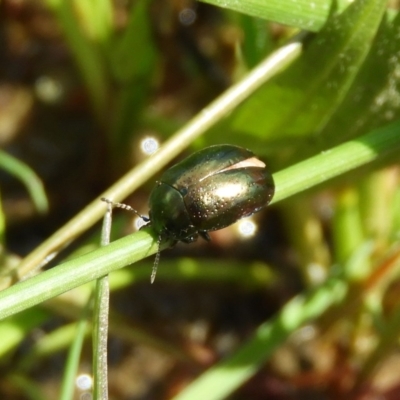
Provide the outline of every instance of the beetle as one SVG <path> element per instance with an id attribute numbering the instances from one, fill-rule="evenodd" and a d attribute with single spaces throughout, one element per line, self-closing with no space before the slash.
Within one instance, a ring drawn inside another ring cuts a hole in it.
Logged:
<path id="1" fill-rule="evenodd" d="M 196 152 L 179 162 L 163 173 L 150 195 L 149 202 L 149 217 L 142 216 L 132 207 L 106 199 L 101 199 L 115 206 L 124 208 L 137 214 L 146 222 L 146 226 L 151 226 L 158 236 L 158 246 L 165 240 L 171 241 L 173 245 L 180 241 L 187 243 L 195 242 L 199 236 L 210 242 L 209 232 L 224 228 L 234 223 L 243 217 L 247 217 L 259 211 L 269 204 L 274 194 L 275 188 L 273 179 L 264 162 L 258 159 L 252 151 L 241 147 L 227 144 L 221 144 L 208 147 Z M 158 263 L 160 250 L 158 250 L 151 278 L 153 284 Z"/>

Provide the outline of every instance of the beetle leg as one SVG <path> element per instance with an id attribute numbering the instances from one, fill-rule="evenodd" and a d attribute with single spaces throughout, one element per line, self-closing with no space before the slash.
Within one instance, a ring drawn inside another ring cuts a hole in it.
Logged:
<path id="1" fill-rule="evenodd" d="M 192 243 L 196 241 L 197 241 L 198 235 L 197 233 L 196 233 L 192 235 L 181 239 L 179 240 L 187 244 Z"/>
<path id="2" fill-rule="evenodd" d="M 211 241 L 211 239 L 208 233 L 206 232 L 208 231 L 199 231 L 199 235 L 204 239 L 207 241 Z"/>

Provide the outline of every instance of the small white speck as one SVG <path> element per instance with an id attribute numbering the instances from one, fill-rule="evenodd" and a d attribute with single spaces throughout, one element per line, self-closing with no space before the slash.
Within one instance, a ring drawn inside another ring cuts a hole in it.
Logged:
<path id="1" fill-rule="evenodd" d="M 92 376 L 91 376 L 87 374 L 82 374 L 76 377 L 76 385 L 78 389 L 84 391 L 89 390 L 92 388 L 93 382 Z"/>
<path id="2" fill-rule="evenodd" d="M 257 230 L 257 225 L 250 219 L 245 219 L 241 221 L 239 221 L 237 228 L 240 235 L 240 236 L 245 237 L 249 237 L 254 236 Z"/>
<path id="3" fill-rule="evenodd" d="M 150 155 L 154 153 L 158 150 L 159 146 L 159 142 L 153 137 L 146 137 L 141 141 L 140 146 L 143 153 L 147 155 Z"/>

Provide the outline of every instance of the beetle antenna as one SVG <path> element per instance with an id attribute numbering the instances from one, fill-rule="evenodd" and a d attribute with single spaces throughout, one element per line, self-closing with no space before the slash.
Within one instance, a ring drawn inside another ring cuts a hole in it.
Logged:
<path id="1" fill-rule="evenodd" d="M 113 207 L 117 208 L 121 208 L 134 213 L 146 222 L 150 222 L 149 218 L 143 215 L 142 215 L 136 210 L 130 206 L 126 204 L 122 203 L 114 202 L 111 200 L 107 198 L 102 198 L 100 199 Z"/>
<path id="2" fill-rule="evenodd" d="M 158 266 L 160 257 L 160 246 L 162 238 L 161 234 L 160 234 L 157 241 L 158 247 L 158 248 L 154 262 L 151 275 L 151 284 L 153 284 L 155 279 Z"/>

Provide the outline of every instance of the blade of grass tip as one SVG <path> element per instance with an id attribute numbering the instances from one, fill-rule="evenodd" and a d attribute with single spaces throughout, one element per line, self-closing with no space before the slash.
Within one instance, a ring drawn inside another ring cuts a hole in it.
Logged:
<path id="1" fill-rule="evenodd" d="M 21 161 L 1 150 L 0 151 L 0 167 L 20 180 L 26 187 L 38 212 L 45 214 L 48 210 L 48 202 L 42 182 L 40 179 L 31 168 Z"/>
<path id="2" fill-rule="evenodd" d="M 103 197 L 119 201 L 126 197 L 174 158 L 194 140 L 226 116 L 239 104 L 269 79 L 280 72 L 298 57 L 302 49 L 302 38 L 297 39 L 281 48 L 269 56 L 240 81 L 227 90 L 201 111 L 178 131 L 154 154 L 129 172 L 105 192 L 96 199 L 48 239 L 22 260 L 18 268 L 19 277 L 23 277 L 42 264 L 46 263 L 46 258 L 96 223 L 104 214 L 104 205 L 99 199 Z M 0 282 L 0 289 L 6 287 L 9 282 Z"/>

